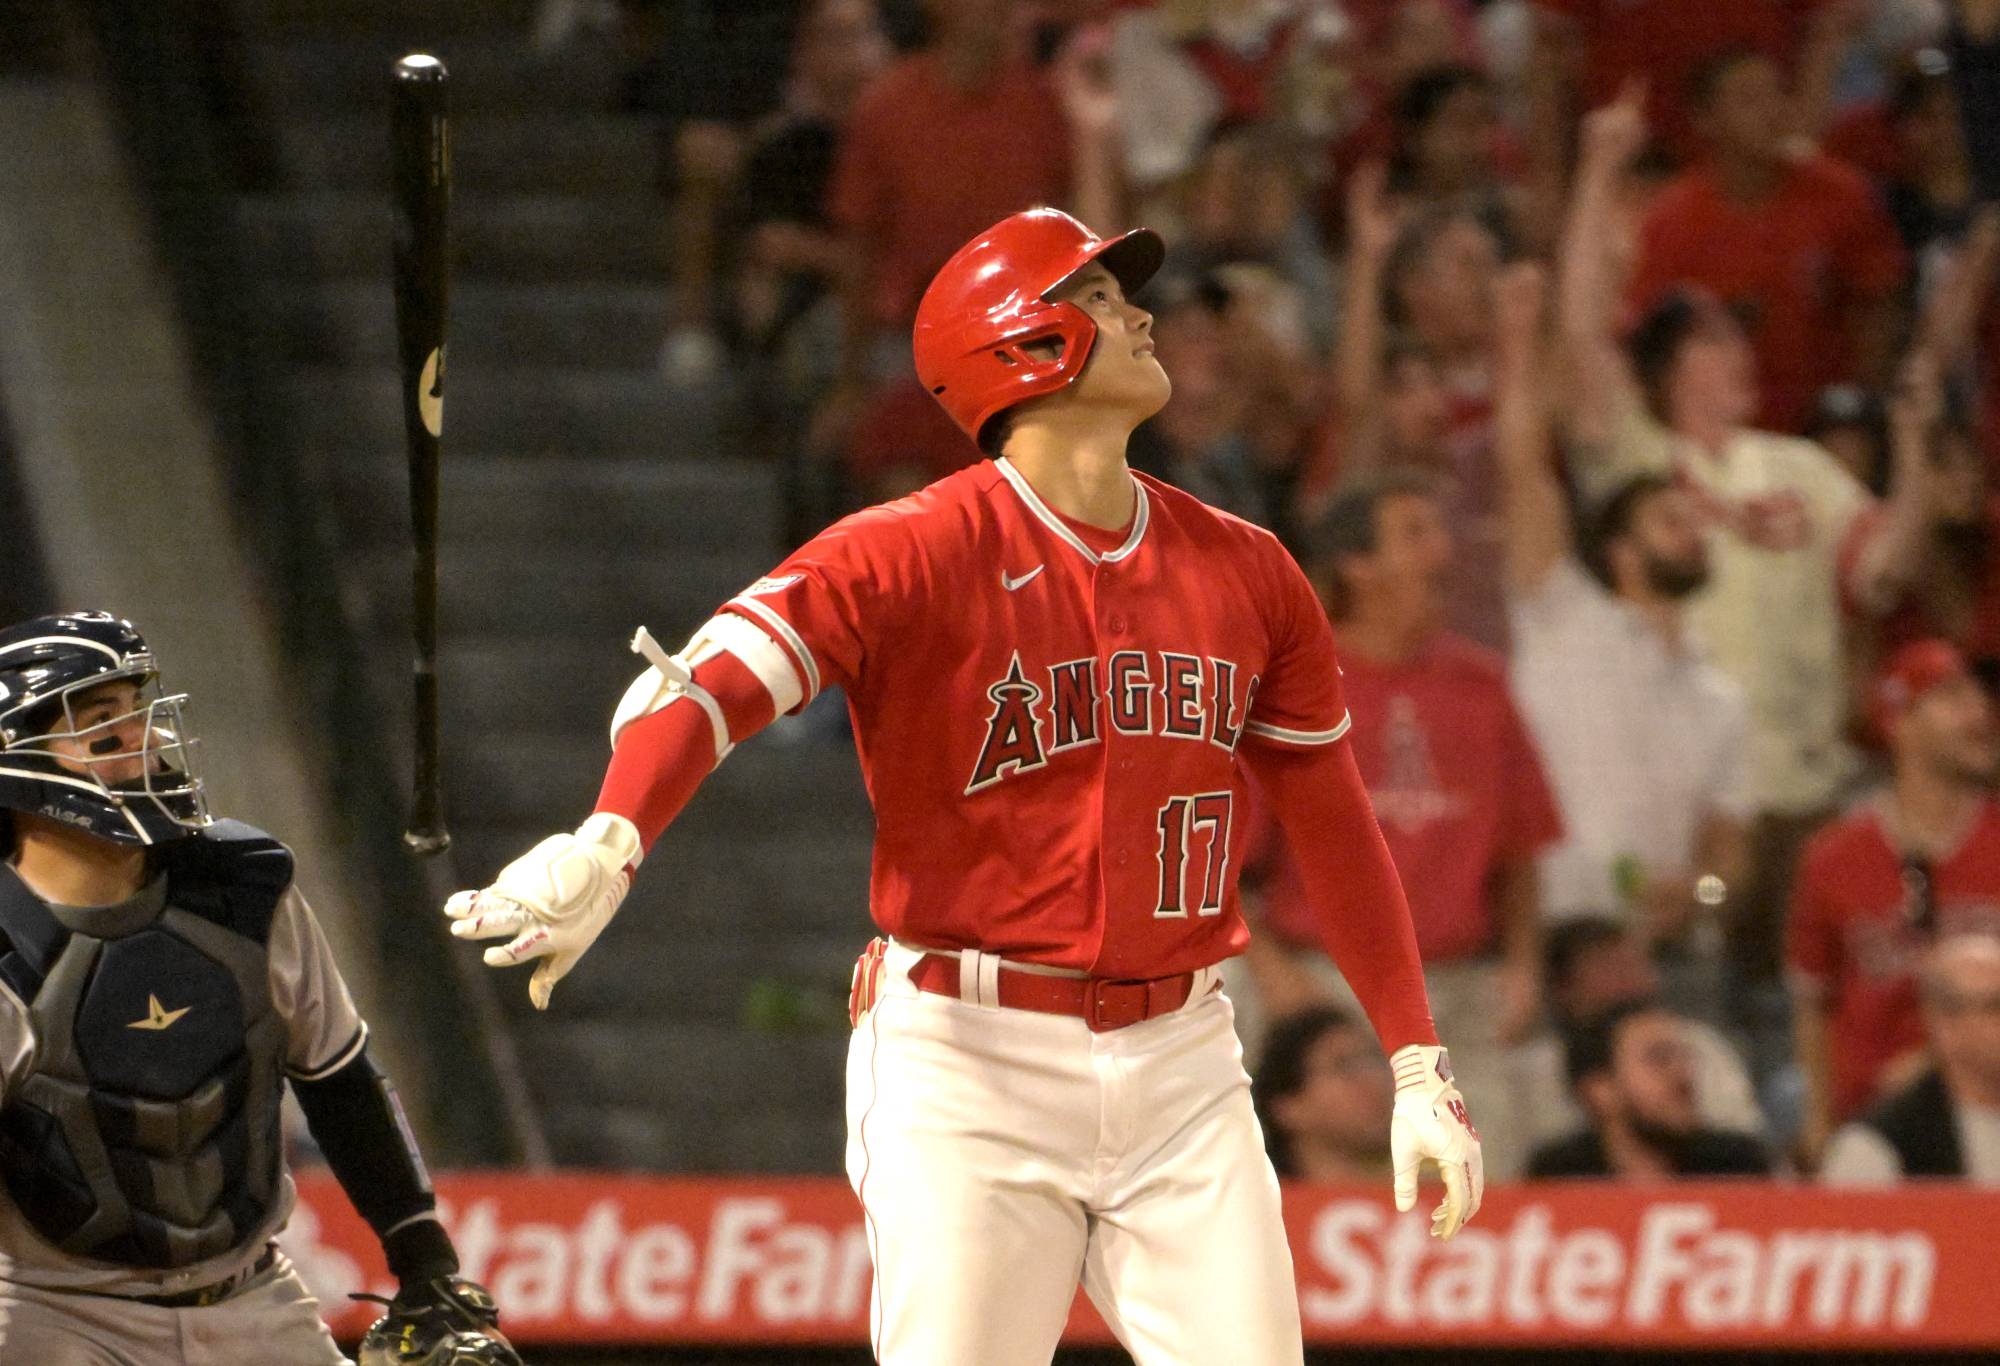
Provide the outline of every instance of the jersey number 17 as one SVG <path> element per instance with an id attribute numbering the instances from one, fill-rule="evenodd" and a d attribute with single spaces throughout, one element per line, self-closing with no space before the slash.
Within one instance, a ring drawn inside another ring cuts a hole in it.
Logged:
<path id="1" fill-rule="evenodd" d="M 1157 812 L 1159 876 L 1159 896 L 1154 915 L 1159 918 L 1185 918 L 1188 914 L 1189 879 L 1187 875 L 1191 852 L 1200 850 L 1203 869 L 1192 885 L 1199 895 L 1196 912 L 1200 916 L 1214 916 L 1221 912 L 1228 861 L 1233 794 L 1226 791 L 1171 797 Z"/>

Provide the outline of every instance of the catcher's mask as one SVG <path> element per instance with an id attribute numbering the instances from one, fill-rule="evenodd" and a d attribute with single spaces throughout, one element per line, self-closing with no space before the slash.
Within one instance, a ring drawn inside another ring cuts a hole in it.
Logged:
<path id="1" fill-rule="evenodd" d="M 0 808 L 53 818 L 120 845 L 147 846 L 191 835 L 211 822 L 202 787 L 192 761 L 193 740 L 182 721 L 186 694 L 163 695 L 153 655 L 132 623 L 99 611 L 38 617 L 0 632 Z"/>

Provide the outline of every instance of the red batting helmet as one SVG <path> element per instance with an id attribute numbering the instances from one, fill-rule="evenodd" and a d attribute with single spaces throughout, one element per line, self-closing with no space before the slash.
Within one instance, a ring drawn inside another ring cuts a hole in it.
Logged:
<path id="1" fill-rule="evenodd" d="M 1096 260 L 1112 273 L 1129 297 L 1155 273 L 1165 256 L 1161 237 L 1147 228 L 1104 240 L 1066 213 L 1044 207 L 1017 213 L 984 231 L 954 254 L 933 279 L 917 308 L 913 339 L 918 378 L 963 430 L 977 441 L 982 425 L 1005 409 L 1030 398 L 1063 389 L 1082 372 L 1097 334 L 1096 324 L 1084 310 L 1073 303 L 1048 301 L 1045 296 L 1069 276 Z M 1029 343 L 1054 339 L 1062 343 L 1058 355 L 1040 359 L 1024 350 Z"/>

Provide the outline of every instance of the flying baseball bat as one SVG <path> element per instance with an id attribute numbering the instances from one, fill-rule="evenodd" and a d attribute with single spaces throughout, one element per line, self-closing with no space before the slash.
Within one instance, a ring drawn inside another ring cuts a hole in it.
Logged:
<path id="1" fill-rule="evenodd" d="M 414 726 L 414 795 L 404 846 L 419 858 L 440 853 L 451 844 L 442 812 L 437 671 L 437 579 L 439 468 L 446 358 L 450 157 L 447 109 L 448 72 L 439 59 L 414 53 L 395 63 L 392 85 L 392 154 L 394 209 L 394 285 L 403 414 L 409 464 L 413 546 Z"/>

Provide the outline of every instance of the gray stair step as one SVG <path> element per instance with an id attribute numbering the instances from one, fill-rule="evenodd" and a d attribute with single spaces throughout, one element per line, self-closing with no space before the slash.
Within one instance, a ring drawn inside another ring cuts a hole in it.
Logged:
<path id="1" fill-rule="evenodd" d="M 665 292 L 659 285 L 597 284 L 528 285 L 453 279 L 451 291 L 449 329 L 455 355 L 489 354 L 515 365 L 534 363 L 636 369 L 652 366 L 666 326 Z M 313 289 L 286 288 L 270 292 L 257 311 L 257 342 L 268 356 L 285 363 L 378 363 L 396 354 L 392 283 L 385 267 L 376 279 L 344 281 Z"/>
<path id="2" fill-rule="evenodd" d="M 672 827 L 672 834 L 692 842 L 712 838 L 726 842 L 791 845 L 806 850 L 831 843 L 835 848 L 865 848 L 873 837 L 873 819 L 861 791 L 852 754 L 836 756 L 842 772 L 833 771 L 834 758 L 798 757 L 792 750 L 751 740 L 706 777 L 697 796 Z M 566 736 L 543 731 L 452 733 L 447 722 L 448 783 L 460 790 L 479 794 L 482 821 L 533 823 L 566 818 L 565 790 L 593 799 L 609 756 L 608 736 L 601 728 Z"/>
<path id="3" fill-rule="evenodd" d="M 741 746 L 703 781 L 700 790 L 668 830 L 661 845 L 696 863 L 707 859 L 709 848 L 784 847 L 805 860 L 860 872 L 855 890 L 865 892 L 874 825 L 854 754 L 845 741 L 790 746 L 762 734 Z M 506 730 L 477 733 L 456 725 L 447 704 L 444 717 L 447 791 L 477 802 L 477 810 L 465 802 L 456 825 L 463 834 L 462 862 L 482 861 L 467 873 L 492 873 L 555 828 L 574 828 L 594 798 L 611 753 L 603 730 L 558 738 L 531 731 L 522 741 Z M 783 871 L 745 868 L 732 860 L 716 866 L 721 877 L 768 886 L 784 887 Z"/>
<path id="4" fill-rule="evenodd" d="M 521 730 L 528 721 L 543 735 L 589 736 L 595 764 L 608 755 L 608 727 L 617 701 L 646 665 L 627 648 L 630 630 L 619 636 L 494 638 L 441 642 L 438 666 L 442 689 L 447 689 L 453 720 L 468 735 L 479 737 Z M 678 640 L 665 648 L 678 649 Z"/>
<path id="5" fill-rule="evenodd" d="M 451 134 L 452 185 L 457 194 L 549 193 L 596 193 L 653 194 L 660 183 L 658 138 L 651 123 L 636 117 L 562 110 L 521 113 L 477 109 L 454 115 Z M 386 110 L 349 115 L 287 120 L 276 129 L 284 184 L 303 190 L 352 190 L 387 194 L 390 180 Z"/>
<path id="6" fill-rule="evenodd" d="M 636 890 L 575 973 L 565 981 L 564 1020 L 574 1023 L 695 1024 L 759 1029 L 774 1003 L 795 1015 L 785 1026 L 791 1032 L 816 1033 L 840 1026 L 854 960 L 874 933 L 859 906 L 838 922 L 813 924 L 781 935 L 764 931 L 774 915 L 744 926 L 716 916 L 696 917 L 689 897 L 668 887 L 668 895 L 641 901 Z M 677 882 L 678 868 L 657 881 Z"/>
<path id="7" fill-rule="evenodd" d="M 680 1090 L 711 1097 L 727 1093 L 732 1086 L 749 1088 L 761 1081 L 771 1094 L 794 1085 L 802 1092 L 838 1098 L 843 1083 L 837 1065 L 827 1074 L 786 1055 L 788 1050 L 817 1043 L 822 1052 L 838 1053 L 845 1041 L 803 1034 L 763 1035 L 715 1024 L 650 1022 L 640 1029 L 622 1029 L 620 1020 L 568 1017 L 559 1029 L 536 1041 L 535 1052 L 553 1055 L 562 1063 L 560 1073 L 582 1095 L 614 1102 L 634 1080 L 666 1090 Z M 654 963 L 653 991 L 670 998 L 679 984 L 675 979 L 685 964 Z M 619 1046 L 620 1040 L 645 1043 L 645 1051 Z"/>
<path id="8" fill-rule="evenodd" d="M 276 171 L 269 187 L 228 206 L 242 232 L 262 416 L 275 452 L 305 461 L 322 501 L 298 511 L 335 527 L 349 552 L 338 589 L 367 649 L 367 686 L 392 747 L 409 735 L 407 491 L 391 297 L 386 117 L 391 64 L 406 51 L 428 49 L 451 66 L 455 172 L 453 310 L 444 449 L 441 659 L 446 805 L 458 875 L 472 885 L 587 812 L 604 773 L 609 715 L 641 664 L 626 643 L 642 622 L 672 650 L 723 600 L 780 559 L 778 470 L 718 461 L 725 390 L 675 394 L 657 377 L 653 359 L 665 327 L 666 232 L 650 124 L 614 114 L 620 66 L 597 35 L 550 59 L 530 50 L 537 0 L 238 0 L 254 107 L 273 113 Z M 841 1159 L 845 988 L 854 955 L 873 933 L 866 911 L 873 821 L 850 743 L 822 709 L 802 721 L 786 720 L 732 754 L 656 847 L 623 912 L 542 1014 L 526 1003 L 526 970 L 496 976 L 498 996 L 559 1161 L 669 1170 L 838 1171 Z"/>
<path id="9" fill-rule="evenodd" d="M 832 1176 L 840 1174 L 844 1140 L 839 1107 L 812 1106 L 795 1113 L 744 1115 L 712 1097 L 695 1112 L 667 1113 L 641 1105 L 559 1111 L 544 1120 L 556 1165 L 693 1173 L 793 1175 L 817 1173 Z M 701 1357 L 702 1361 L 723 1361 L 721 1357 Z"/>
<path id="10" fill-rule="evenodd" d="M 486 636 L 513 629 L 537 636 L 570 632 L 607 641 L 608 651 L 629 638 L 636 624 L 646 621 L 661 639 L 683 638 L 712 614 L 715 605 L 743 587 L 738 559 L 685 554 L 670 560 L 607 562 L 594 545 L 582 544 L 567 552 L 512 546 L 455 547 L 447 544 L 439 551 L 439 612 L 453 630 Z M 355 559 L 368 587 L 377 636 L 389 637 L 407 616 L 410 565 L 407 551 L 358 552 Z"/>
<path id="11" fill-rule="evenodd" d="M 561 1160 L 695 1171 L 838 1171 L 843 1147 L 842 1100 L 846 1035 L 753 1035 L 725 1026 L 626 1027 L 613 1023 L 548 1028 L 569 984 L 558 989 L 552 1013 L 520 1025 L 524 1045 Z M 664 964 L 653 989 L 671 994 L 676 973 Z M 581 1104 L 573 1097 L 579 1092 L 592 1100 Z"/>
<path id="12" fill-rule="evenodd" d="M 525 25 L 507 32 L 478 31 L 448 34 L 426 27 L 427 18 L 399 26 L 325 35 L 268 28 L 250 37 L 246 65 L 251 89 L 264 107 L 289 113 L 310 109 L 355 113 L 387 109 L 393 63 L 413 50 L 424 50 L 444 61 L 451 75 L 450 106 L 455 120 L 462 121 L 484 110 L 565 109 L 584 111 L 609 107 L 617 95 L 618 64 L 593 51 L 577 50 L 551 59 L 531 50 Z"/>
<path id="13" fill-rule="evenodd" d="M 641 460 L 583 460 L 562 456 L 505 456 L 477 459 L 452 451 L 441 468 L 440 531 L 445 543 L 566 544 L 594 541 L 620 553 L 669 560 L 688 552 L 741 554 L 751 581 L 781 557 L 773 538 L 781 515 L 777 470 L 745 461 Z M 403 457 L 387 456 L 334 462 L 328 473 L 346 523 L 372 542 L 404 543 L 407 533 L 407 462 Z M 768 533 L 744 545 L 744 531 Z"/>
<path id="14" fill-rule="evenodd" d="M 633 459 L 706 454 L 716 449 L 723 395 L 674 392 L 654 371 L 484 365 L 454 348 L 446 371 L 443 439 L 446 460 L 459 451 L 483 449 L 534 455 L 619 456 Z M 296 448 L 346 457 L 355 452 L 392 453 L 404 450 L 400 380 L 392 365 L 367 367 L 295 367 L 272 379 L 267 394 L 270 410 Z"/>
<path id="15" fill-rule="evenodd" d="M 617 281 L 649 285 L 667 279 L 664 213 L 656 196 L 633 194 L 544 194 L 496 195 L 467 191 L 454 198 L 451 221 L 454 278 L 545 283 L 553 281 Z M 386 193 L 318 191 L 238 196 L 235 206 L 236 222 L 247 265 L 255 278 L 294 287 L 342 279 L 389 280 L 391 252 L 390 207 Z"/>
<path id="16" fill-rule="evenodd" d="M 767 836 L 730 839 L 714 833 L 709 794 L 701 793 L 685 816 L 689 827 L 705 822 L 710 830 L 670 829 L 648 857 L 655 875 L 640 877 L 632 892 L 629 934 L 637 944 L 652 944 L 658 937 L 699 930 L 744 937 L 761 944 L 782 945 L 806 935 L 825 935 L 851 957 L 873 932 L 868 916 L 869 848 L 865 841 L 772 823 Z M 459 815 L 466 802 L 452 802 L 448 785 L 447 817 L 460 876 L 467 886 L 484 886 L 505 866 L 551 834 L 574 828 L 588 812 L 601 767 L 593 771 L 584 796 L 511 825 L 470 824 Z M 735 825 L 765 825 L 756 812 L 738 810 Z M 617 1009 L 615 990 L 605 1000 Z"/>
<path id="17" fill-rule="evenodd" d="M 243 0 L 234 6 L 247 30 L 279 36 L 324 33 L 343 36 L 388 29 L 443 37 L 467 34 L 525 35 L 532 25 L 539 0 L 439 0 L 416 11 L 404 0 Z"/>

